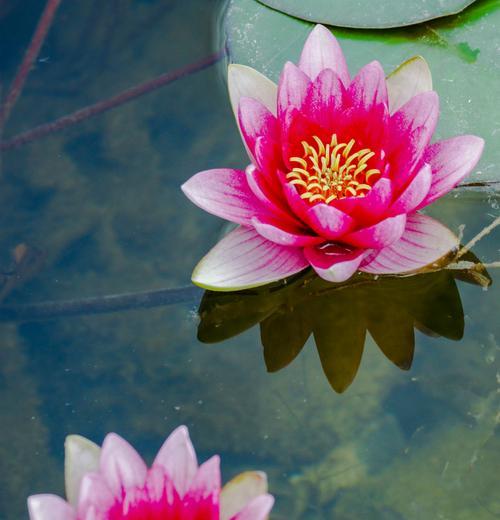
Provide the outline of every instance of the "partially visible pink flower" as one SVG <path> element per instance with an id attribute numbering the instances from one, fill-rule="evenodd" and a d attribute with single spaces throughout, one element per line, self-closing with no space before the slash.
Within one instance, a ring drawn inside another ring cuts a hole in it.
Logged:
<path id="1" fill-rule="evenodd" d="M 308 37 L 297 65 L 285 63 L 278 86 L 249 66 L 235 65 L 229 67 L 228 85 L 232 105 L 251 163 L 245 170 L 218 169 L 199 172 L 181 187 L 189 199 L 205 210 L 240 225 L 216 245 L 194 269 L 193 283 L 214 290 L 229 290 L 253 287 L 278 280 L 310 266 L 324 279 L 335 282 L 345 281 L 358 270 L 378 274 L 411 272 L 434 262 L 459 244 L 457 237 L 438 222 L 417 212 L 451 190 L 473 169 L 482 154 L 483 139 L 471 135 L 459 136 L 430 144 L 438 120 L 439 103 L 426 62 L 420 56 L 408 60 L 386 78 L 377 60 L 364 66 L 352 80 L 343 54 L 337 41 L 327 28 L 317 25 Z"/>
<path id="2" fill-rule="evenodd" d="M 258 472 L 246 472 L 233 479 L 221 491 L 219 457 L 215 456 L 199 466 L 186 426 L 180 426 L 166 440 L 149 469 L 133 447 L 115 433 L 107 435 L 101 448 L 81 436 L 69 436 L 66 441 L 65 473 L 67 502 L 58 496 L 47 494 L 29 496 L 28 501 L 30 520 L 250 520 L 266 520 L 275 500 L 267 492 L 267 482 L 265 474 Z"/>

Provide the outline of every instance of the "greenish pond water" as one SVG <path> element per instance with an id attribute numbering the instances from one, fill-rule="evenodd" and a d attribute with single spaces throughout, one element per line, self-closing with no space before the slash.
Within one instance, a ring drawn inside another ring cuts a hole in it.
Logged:
<path id="1" fill-rule="evenodd" d="M 201 292 L 176 305 L 110 314 L 0 324 L 0 520 L 27 518 L 25 497 L 40 492 L 63 493 L 63 444 L 66 434 L 79 433 L 99 443 L 112 430 L 126 438 L 150 461 L 166 436 L 179 424 L 187 424 L 201 461 L 219 452 L 225 481 L 244 469 L 266 470 L 276 502 L 271 519 L 487 520 L 500 517 L 498 470 L 500 466 L 500 383 L 499 268 L 490 268 L 491 285 L 486 289 L 463 280 L 463 273 L 442 272 L 397 280 L 378 280 L 335 289 L 304 276 L 282 289 L 241 295 L 205 295 L 198 315 Z M 220 65 L 189 76 L 109 112 L 2 155 L 0 183 L 0 263 L 8 272 L 11 249 L 23 242 L 44 252 L 45 263 L 32 279 L 9 294 L 3 304 L 19 304 L 189 285 L 192 267 L 223 233 L 225 223 L 195 208 L 182 194 L 178 186 L 195 172 L 217 166 L 240 167 L 247 161 L 230 110 Z M 125 88 L 204 57 L 216 49 L 216 0 L 92 2 L 63 2 L 27 84 L 4 130 L 5 138 L 112 95 Z M 499 216 L 499 200 L 495 192 L 455 191 L 428 211 L 456 232 L 463 228 L 464 244 Z M 34 0 L 0 3 L 1 78 L 11 79 L 45 2 Z M 475 244 L 473 253 L 483 262 L 499 261 L 498 228 Z M 498 145 L 498 135 L 484 135 L 488 147 Z M 302 345 L 313 329 L 319 346 L 310 338 Z"/>

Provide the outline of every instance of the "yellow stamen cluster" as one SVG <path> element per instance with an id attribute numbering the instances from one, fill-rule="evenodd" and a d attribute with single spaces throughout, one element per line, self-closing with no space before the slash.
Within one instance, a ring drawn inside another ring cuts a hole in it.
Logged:
<path id="1" fill-rule="evenodd" d="M 315 146 L 303 141 L 304 157 L 291 157 L 290 162 L 299 164 L 286 175 L 286 179 L 298 189 L 301 197 L 311 203 L 320 202 L 329 203 L 334 200 L 349 197 L 364 197 L 371 189 L 374 182 L 380 178 L 380 169 L 370 168 L 370 161 L 376 154 L 368 148 L 355 150 L 355 140 L 351 139 L 348 143 L 338 143 L 337 136 L 333 134 L 330 143 L 325 145 L 319 137 L 313 136 Z"/>

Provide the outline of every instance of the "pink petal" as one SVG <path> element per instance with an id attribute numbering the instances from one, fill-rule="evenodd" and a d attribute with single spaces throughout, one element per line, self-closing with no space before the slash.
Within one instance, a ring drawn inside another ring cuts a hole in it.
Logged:
<path id="1" fill-rule="evenodd" d="M 332 69 L 340 78 L 344 85 L 349 85 L 350 77 L 344 55 L 338 42 L 331 32 L 325 27 L 317 24 L 308 37 L 302 51 L 299 63 L 299 68 L 314 80 L 321 71 L 327 68 Z"/>
<path id="2" fill-rule="evenodd" d="M 409 184 L 390 208 L 387 214 L 389 216 L 413 212 L 424 199 L 427 195 L 432 181 L 432 174 L 430 165 L 424 163 L 424 165 L 415 176 Z"/>
<path id="3" fill-rule="evenodd" d="M 267 478 L 265 473 L 256 471 L 248 471 L 238 475 L 232 479 L 223 487 L 220 497 L 220 520 L 231 520 L 238 512 L 243 510 L 252 500 L 267 493 Z"/>
<path id="4" fill-rule="evenodd" d="M 273 140 L 278 140 L 278 126 L 276 118 L 272 114 L 262 103 L 252 98 L 246 97 L 242 97 L 239 104 L 238 119 L 240 128 L 246 145 L 251 153 L 251 160 L 254 156 L 256 139 L 260 136 Z"/>
<path id="5" fill-rule="evenodd" d="M 273 243 L 264 238 L 253 228 L 239 227 L 228 234 L 202 259 L 193 272 L 192 280 L 196 285 L 213 290 L 226 291 L 255 287 L 279 280 L 303 270 L 308 265 L 300 248 L 284 247 Z"/>
<path id="6" fill-rule="evenodd" d="M 269 179 L 272 174 L 262 172 L 250 164 L 245 171 L 247 179 L 248 185 L 253 193 L 267 210 L 268 214 L 264 220 L 281 220 L 289 226 L 300 226 L 300 222 L 296 219 L 288 207 L 282 191 L 281 185 L 275 178 Z"/>
<path id="7" fill-rule="evenodd" d="M 100 470 L 106 481 L 108 486 L 115 496 L 119 496 L 124 489 L 143 486 L 145 482 L 147 474 L 147 467 L 143 460 L 130 444 L 115 433 L 110 433 L 105 438 L 102 446 L 100 462 Z"/>
<path id="8" fill-rule="evenodd" d="M 30 520 L 76 520 L 76 514 L 73 508 L 68 503 L 58 496 L 49 494 L 40 494 L 38 495 L 33 495 L 28 498 L 28 507 Z"/>
<path id="9" fill-rule="evenodd" d="M 255 163 L 259 170 L 264 172 L 273 173 L 278 169 L 282 168 L 281 149 L 279 141 L 267 138 L 263 136 L 259 136 L 256 140 L 254 149 Z"/>
<path id="10" fill-rule="evenodd" d="M 113 493 L 103 475 L 98 473 L 88 473 L 82 478 L 78 503 L 78 518 L 84 519 L 91 518 L 90 512 L 95 510 L 104 512 L 110 509 L 116 501 L 117 493 Z"/>
<path id="11" fill-rule="evenodd" d="M 346 95 L 350 98 L 353 105 L 361 107 L 368 112 L 374 106 L 381 104 L 388 105 L 388 98 L 384 72 L 382 67 L 378 61 L 373 61 L 362 68 L 355 77 L 349 87 Z"/>
<path id="12" fill-rule="evenodd" d="M 389 101 L 389 109 L 391 114 L 396 111 L 414 96 L 422 92 L 432 91 L 432 79 L 430 70 L 426 61 L 420 56 L 416 56 L 409 59 L 400 65 L 388 76 L 386 81 Z"/>
<path id="13" fill-rule="evenodd" d="M 191 177 L 181 188 L 186 196 L 195 204 L 209 213 L 239 224 L 250 225 L 252 217 L 266 212 L 249 187 L 245 174 L 242 170 L 222 169 L 214 169 L 200 172 Z"/>
<path id="14" fill-rule="evenodd" d="M 387 178 L 380 178 L 374 185 L 365 197 L 348 197 L 330 202 L 331 205 L 349 215 L 359 223 L 368 224 L 379 220 L 385 214 L 387 209 L 392 201 L 393 190 L 391 181 Z"/>
<path id="15" fill-rule="evenodd" d="M 445 194 L 461 182 L 463 178 L 469 174 L 476 165 L 480 158 L 484 147 L 484 139 L 471 135 L 464 135 L 437 142 L 429 146 L 424 153 L 423 160 L 429 163 L 432 169 L 432 183 L 426 197 L 420 207 L 427 205 Z"/>
<path id="16" fill-rule="evenodd" d="M 330 244 L 325 246 L 305 248 L 304 253 L 309 263 L 320 277 L 331 282 L 342 282 L 348 279 L 355 273 L 367 252 L 363 250 L 349 249 L 334 244 Z"/>
<path id="17" fill-rule="evenodd" d="M 300 109 L 306 96 L 308 85 L 310 81 L 307 75 L 291 62 L 287 62 L 284 67 L 281 74 L 278 86 L 278 117 L 281 118 L 283 114 L 290 105 Z"/>
<path id="18" fill-rule="evenodd" d="M 313 82 L 310 82 L 302 109 L 306 114 L 309 119 L 334 133 L 338 118 L 344 103 L 345 89 L 338 75 L 332 69 L 324 69 Z"/>
<path id="19" fill-rule="evenodd" d="M 334 207 L 323 203 L 318 203 L 308 209 L 305 215 L 307 222 L 316 233 L 322 237 L 329 240 L 335 240 L 341 237 L 353 229 L 356 223 L 350 216 Z"/>
<path id="20" fill-rule="evenodd" d="M 459 245 L 458 238 L 446 227 L 439 222 L 425 215 L 415 213 L 408 216 L 405 232 L 400 239 L 389 247 L 382 249 L 376 257 L 371 259 L 368 264 L 361 267 L 362 271 L 375 274 L 392 274 L 416 271 L 435 262 Z"/>
<path id="21" fill-rule="evenodd" d="M 240 512 L 234 516 L 231 520 L 266 520 L 274 504 L 274 499 L 271 495 L 267 494 L 255 498 Z"/>
<path id="22" fill-rule="evenodd" d="M 217 504 L 221 487 L 220 459 L 217 455 L 212 457 L 201 465 L 200 466 L 189 491 L 189 496 L 197 500 L 212 498 Z"/>
<path id="23" fill-rule="evenodd" d="M 171 433 L 162 446 L 154 460 L 153 467 L 160 466 L 172 480 L 177 491 L 181 498 L 187 493 L 195 477 L 198 470 L 198 465 L 195 451 L 189 436 L 188 429 L 184 426 L 180 426 Z"/>
<path id="24" fill-rule="evenodd" d="M 387 218 L 374 225 L 364 228 L 349 234 L 342 237 L 342 242 L 346 243 L 352 246 L 367 249 L 379 249 L 387 246 L 393 243 L 399 239 L 405 230 L 406 218 L 405 214 Z"/>
<path id="25" fill-rule="evenodd" d="M 418 94 L 412 98 L 393 115 L 390 120 L 390 142 L 387 152 L 393 168 L 392 178 L 397 190 L 405 185 L 415 166 L 420 160 L 431 138 L 437 123 L 439 112 L 439 100 L 437 94 L 432 91 Z"/>
<path id="26" fill-rule="evenodd" d="M 287 230 L 279 227 L 262 221 L 255 217 L 252 222 L 255 229 L 260 235 L 270 241 L 283 246 L 301 247 L 315 245 L 322 243 L 325 240 L 321 237 L 306 234 L 300 230 Z"/>

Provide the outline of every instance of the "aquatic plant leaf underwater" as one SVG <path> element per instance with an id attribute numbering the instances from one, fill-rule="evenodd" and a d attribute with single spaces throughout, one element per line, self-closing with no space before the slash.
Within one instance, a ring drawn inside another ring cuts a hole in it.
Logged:
<path id="1" fill-rule="evenodd" d="M 440 336 L 455 340 L 461 339 L 464 331 L 464 315 L 456 279 L 478 284 L 477 278 L 464 270 L 443 269 L 407 277 L 388 276 L 377 278 L 368 274 L 341 283 L 333 284 L 310 272 L 283 283 L 243 291 L 227 292 L 206 291 L 199 307 L 200 323 L 198 329 L 198 340 L 207 343 L 214 343 L 230 338 L 259 323 L 265 363 L 269 372 L 275 372 L 287 366 L 299 354 L 309 337 L 313 335 L 324 373 L 333 389 L 338 392 L 346 390 L 354 379 L 360 365 L 367 331 L 390 362 L 407 371 L 412 365 L 415 343 L 414 329 L 432 336 Z M 470 251 L 465 259 L 480 266 L 476 257 Z M 489 284 L 491 280 L 484 267 L 481 272 Z"/>
<path id="2" fill-rule="evenodd" d="M 474 168 L 482 153 L 484 140 L 472 135 L 459 136 L 430 144 L 439 115 L 439 100 L 432 88 L 431 74 L 424 59 L 416 56 L 404 63 L 386 78 L 377 60 L 364 66 L 352 80 L 341 49 L 332 32 L 318 24 L 307 38 L 297 66 L 289 61 L 284 65 L 278 85 L 250 67 L 230 64 L 228 74 L 229 95 L 251 164 L 244 170 L 214 169 L 197 173 L 181 187 L 187 197 L 204 210 L 240 225 L 220 241 L 196 266 L 192 277 L 193 283 L 208 289 L 224 291 L 255 287 L 279 280 L 310 266 L 326 281 L 343 282 L 359 271 L 381 274 L 411 272 L 434 262 L 458 245 L 458 239 L 446 228 L 418 211 L 450 191 Z"/>
<path id="3" fill-rule="evenodd" d="M 65 445 L 65 473 L 67 502 L 58 496 L 47 494 L 35 495 L 28 497 L 29 520 L 134 520 L 145 519 L 170 520 L 266 520 L 274 502 L 273 497 L 267 493 L 267 476 L 260 472 L 246 472 L 237 476 L 221 489 L 220 465 L 219 456 L 214 456 L 199 466 L 186 426 L 179 426 L 166 440 L 149 469 L 132 446 L 119 436 L 113 433 L 107 435 L 101 448 L 90 441 L 77 435 L 68 436 Z"/>

